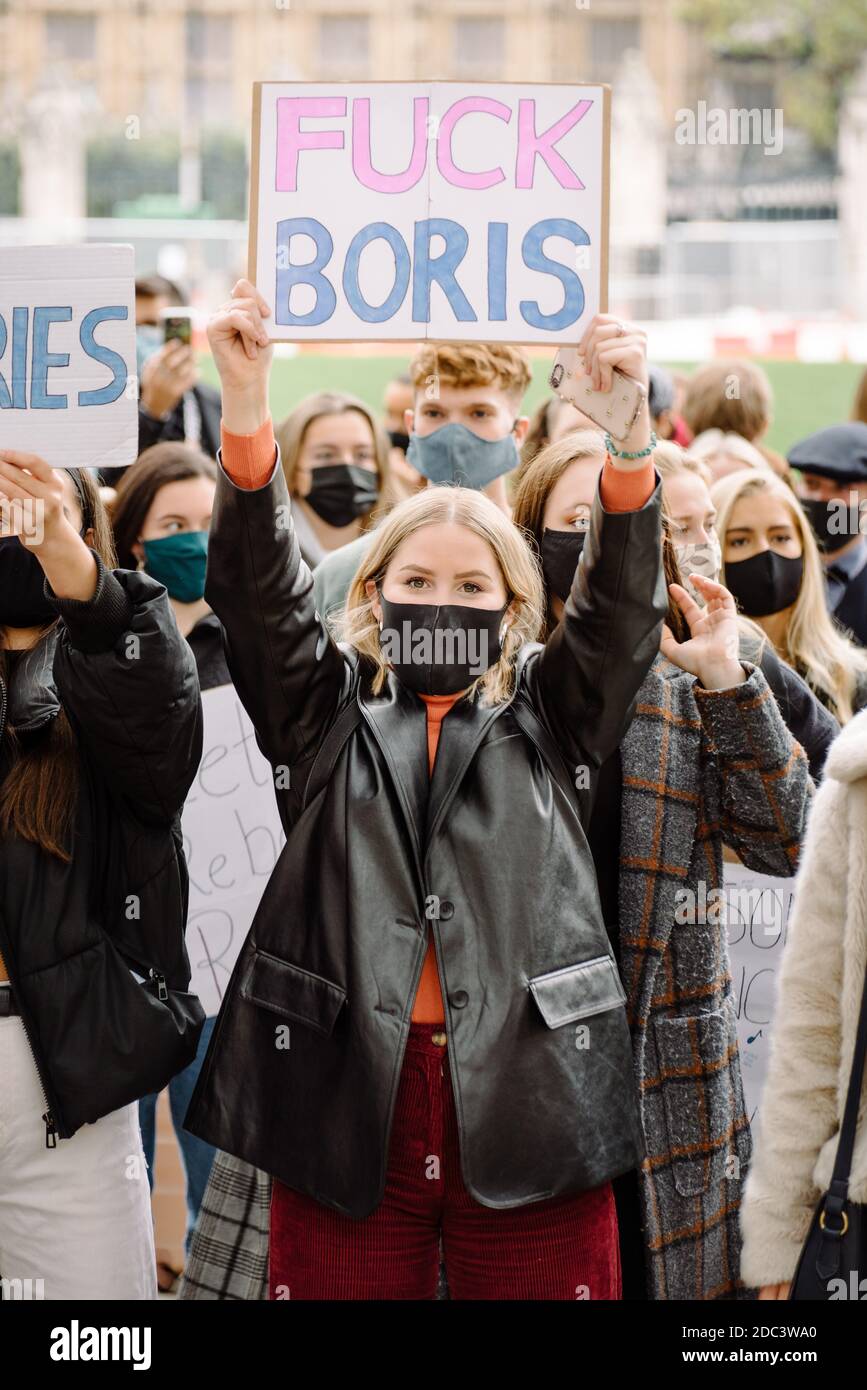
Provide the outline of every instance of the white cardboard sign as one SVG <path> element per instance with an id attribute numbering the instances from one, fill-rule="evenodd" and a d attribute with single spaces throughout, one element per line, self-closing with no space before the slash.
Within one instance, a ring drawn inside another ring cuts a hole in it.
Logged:
<path id="1" fill-rule="evenodd" d="M 776 996 L 776 984 L 786 940 L 794 893 L 795 880 L 758 874 L 739 864 L 725 862 L 724 868 L 725 911 L 731 972 L 737 1005 L 739 1052 L 747 1114 L 755 1132 L 759 1123 L 761 1097 L 766 1075 Z"/>
<path id="2" fill-rule="evenodd" d="M 439 83 L 316 84 L 267 82 L 255 84 L 250 211 L 250 276 L 274 311 L 268 327 L 274 340 L 477 340 L 540 343 L 577 342 L 589 317 L 606 307 L 608 210 L 609 92 L 606 86 Z"/>
<path id="3" fill-rule="evenodd" d="M 38 454 L 54 467 L 112 467 L 133 464 L 138 452 L 138 436 L 134 296 L 134 250 L 130 245 L 96 245 L 7 248 L 0 254 L 0 447 Z"/>
<path id="4" fill-rule="evenodd" d="M 204 720 L 203 758 L 182 814 L 182 827 L 190 884 L 186 939 L 192 972 L 191 991 L 199 995 L 207 1016 L 217 1014 L 232 971 L 266 885 L 285 842 L 276 802 L 271 768 L 258 749 L 252 725 L 233 686 L 225 685 L 202 693 Z"/>

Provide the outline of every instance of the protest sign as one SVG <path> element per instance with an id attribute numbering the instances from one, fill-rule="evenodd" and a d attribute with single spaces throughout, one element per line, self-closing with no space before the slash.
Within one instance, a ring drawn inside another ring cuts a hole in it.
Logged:
<path id="1" fill-rule="evenodd" d="M 478 340 L 541 343 L 577 342 L 593 313 L 606 308 L 608 207 L 609 89 L 605 86 L 438 83 L 315 84 L 267 82 L 255 84 L 250 212 L 250 277 L 274 311 L 267 328 L 274 340 Z"/>
<path id="2" fill-rule="evenodd" d="M 203 692 L 204 732 L 203 753 L 199 770 L 183 810 L 182 829 L 190 882 L 189 910 L 186 937 L 192 972 L 191 991 L 199 995 L 208 1017 L 218 1012 L 232 970 L 256 912 L 257 906 L 285 841 L 277 807 L 270 767 L 256 746 L 253 728 L 232 685 Z"/>
<path id="3" fill-rule="evenodd" d="M 724 866 L 725 909 L 731 972 L 737 1005 L 739 1051 L 747 1114 L 755 1132 L 759 1120 L 762 1089 L 765 1082 L 775 1003 L 776 983 L 786 939 L 794 892 L 794 880 L 757 874 L 740 864 L 726 862 Z"/>
<path id="4" fill-rule="evenodd" d="M 138 451 L 137 383 L 136 379 L 133 247 L 120 245 L 5 248 L 0 259 L 0 447 L 38 454 L 54 467 L 112 467 L 133 464 Z"/>

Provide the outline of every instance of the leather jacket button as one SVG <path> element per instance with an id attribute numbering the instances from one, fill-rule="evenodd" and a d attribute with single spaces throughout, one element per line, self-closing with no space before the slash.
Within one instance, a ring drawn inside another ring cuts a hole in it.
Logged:
<path id="1" fill-rule="evenodd" d="M 449 997 L 449 1002 L 454 1008 L 459 1009 L 465 1008 L 469 1001 L 469 996 L 467 992 L 463 990 L 459 990 L 452 993 Z"/>
<path id="2" fill-rule="evenodd" d="M 454 915 L 455 910 L 454 903 L 449 900 L 442 900 L 439 906 L 439 916 L 441 920 L 450 920 Z"/>

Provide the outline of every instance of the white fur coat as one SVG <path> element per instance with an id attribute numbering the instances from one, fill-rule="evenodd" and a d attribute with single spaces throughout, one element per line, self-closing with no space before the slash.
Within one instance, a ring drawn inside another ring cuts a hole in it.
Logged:
<path id="1" fill-rule="evenodd" d="M 762 1099 L 760 1128 L 741 1210 L 743 1241 L 741 1277 L 751 1287 L 791 1280 L 814 1209 L 831 1178 L 848 1082 L 867 963 L 867 709 L 850 721 L 831 747 L 822 784 L 814 800 L 798 874 L 793 911 L 779 977 L 768 1073 Z M 849 1191 L 852 1201 L 867 1203 L 867 1085 L 862 1093 Z"/>

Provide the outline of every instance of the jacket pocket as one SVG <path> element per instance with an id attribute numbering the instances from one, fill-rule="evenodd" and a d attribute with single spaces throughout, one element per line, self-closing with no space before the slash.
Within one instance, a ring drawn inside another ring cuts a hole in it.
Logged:
<path id="1" fill-rule="evenodd" d="M 338 1015 L 347 998 L 345 990 L 322 977 L 312 973 L 263 951 L 255 950 L 241 987 L 241 997 L 249 1002 L 265 1008 L 281 1016 L 303 1024 L 327 1036 L 331 1034 Z"/>
<path id="2" fill-rule="evenodd" d="M 622 1006 L 625 1002 L 625 993 L 612 957 L 606 955 L 535 977 L 529 981 L 529 987 L 545 1022 L 552 1029 L 607 1010 Z"/>
<path id="3" fill-rule="evenodd" d="M 676 1018 L 654 1018 L 653 1027 L 659 1062 L 660 1087 L 667 1140 L 668 1161 L 677 1193 L 689 1197 L 699 1195 L 729 1178 L 740 1190 L 751 1151 L 751 1139 L 745 1112 L 736 1043 L 736 1023 L 729 1005 L 716 1012 Z"/>

